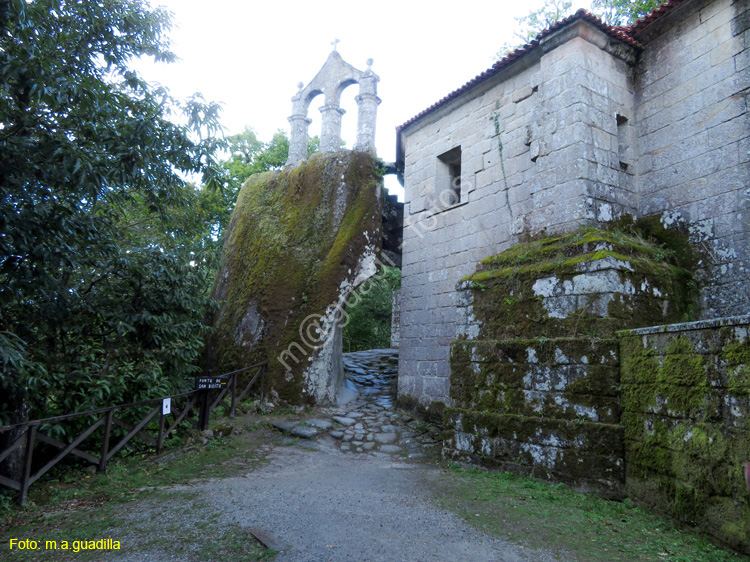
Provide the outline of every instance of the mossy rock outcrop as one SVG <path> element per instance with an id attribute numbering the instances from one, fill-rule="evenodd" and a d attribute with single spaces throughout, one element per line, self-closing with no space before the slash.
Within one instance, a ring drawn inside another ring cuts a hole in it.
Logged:
<path id="1" fill-rule="evenodd" d="M 342 151 L 338 153 L 316 154 L 298 166 L 252 176 L 242 188 L 228 229 L 222 265 L 217 274 L 212 294 L 224 304 L 208 319 L 213 331 L 208 339 L 205 355 L 208 372 L 218 374 L 269 360 L 266 386 L 273 394 L 290 404 L 313 403 L 333 400 L 343 375 L 336 345 L 346 300 L 355 287 L 375 272 L 381 242 L 382 182 L 379 165 L 370 153 Z"/>

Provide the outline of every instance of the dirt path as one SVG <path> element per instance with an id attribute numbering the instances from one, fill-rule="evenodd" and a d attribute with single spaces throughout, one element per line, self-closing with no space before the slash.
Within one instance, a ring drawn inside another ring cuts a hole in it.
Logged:
<path id="1" fill-rule="evenodd" d="M 244 477 L 216 480 L 191 489 L 198 492 L 229 520 L 269 534 L 283 550 L 275 560 L 282 562 L 300 562 L 323 561 L 335 562 L 456 561 L 488 562 L 503 561 L 555 561 L 553 556 L 490 538 L 473 529 L 451 514 L 439 509 L 432 503 L 430 489 L 438 480 L 440 469 L 424 464 L 413 464 L 365 455 L 341 454 L 331 441 L 322 440 L 315 444 L 275 448 L 270 455 L 270 463 Z"/>
<path id="2" fill-rule="evenodd" d="M 439 453 L 439 431 L 394 409 L 392 397 L 398 359 L 393 349 L 345 354 L 346 373 L 359 392 L 348 403 L 272 423 L 280 433 L 273 446 L 269 444 L 262 464 L 239 476 L 209 480 L 172 488 L 177 493 L 189 491 L 199 504 L 208 504 L 219 517 L 219 524 L 250 531 L 278 553 L 277 562 L 559 562 L 553 555 L 486 536 L 449 512 L 437 506 L 436 496 L 444 470 L 435 462 Z M 173 559 L 164 551 L 141 553 L 140 561 Z M 135 562 L 135 558 L 125 556 L 117 562 Z"/>
<path id="3" fill-rule="evenodd" d="M 305 423 L 289 422 L 277 426 L 292 435 L 307 435 L 313 439 L 287 440 L 291 445 L 274 447 L 263 467 L 243 477 L 217 480 L 201 487 L 202 495 L 228 520 L 269 538 L 271 547 L 280 551 L 278 562 L 428 562 L 484 562 L 555 561 L 555 557 L 485 536 L 450 513 L 437 508 L 432 493 L 438 484 L 441 472 L 434 460 L 439 452 L 439 440 L 435 429 L 394 410 L 392 397 L 397 365 L 397 352 L 392 349 L 344 354 L 347 378 L 358 388 L 359 396 L 345 405 L 321 410 Z"/>

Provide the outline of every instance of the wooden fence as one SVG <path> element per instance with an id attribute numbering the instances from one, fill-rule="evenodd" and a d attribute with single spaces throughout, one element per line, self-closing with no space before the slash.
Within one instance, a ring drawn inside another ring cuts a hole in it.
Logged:
<path id="1" fill-rule="evenodd" d="M 196 390 L 176 395 L 67 415 L 29 421 L 17 424 L 0 426 L 0 433 L 14 431 L 19 434 L 0 454 L 0 464 L 22 446 L 23 461 L 19 475 L 0 475 L 0 485 L 18 491 L 18 504 L 23 505 L 27 498 L 29 487 L 68 455 L 73 455 L 94 464 L 99 472 L 106 472 L 107 462 L 135 436 L 156 448 L 157 453 L 161 452 L 165 439 L 185 420 L 200 430 L 208 429 L 210 413 L 221 404 L 229 413 L 229 417 L 234 418 L 236 404 L 243 399 L 255 384 L 260 384 L 259 396 L 263 399 L 265 373 L 269 363 L 265 362 L 204 380 L 196 376 Z M 40 429 L 51 424 L 91 415 L 97 419 L 74 438 L 66 443 L 44 434 Z M 47 463 L 33 471 L 34 448 L 38 444 L 43 444 L 59 450 Z M 128 424 L 114 414 L 126 409 L 141 408 L 151 406 L 147 414 L 134 425 Z M 78 447 L 99 427 L 103 427 L 98 457 Z M 239 393 L 237 388 L 239 375 L 252 369 L 258 369 L 255 374 Z M 113 425 L 124 429 L 127 433 L 115 444 L 110 443 Z M 159 418 L 158 430 L 146 428 L 150 421 L 158 414 Z M 168 403 L 169 414 L 164 412 Z M 152 436 L 148 431 L 157 432 Z"/>

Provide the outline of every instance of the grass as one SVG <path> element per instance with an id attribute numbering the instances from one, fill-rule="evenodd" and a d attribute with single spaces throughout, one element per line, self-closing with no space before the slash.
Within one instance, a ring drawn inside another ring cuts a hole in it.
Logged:
<path id="1" fill-rule="evenodd" d="M 45 510 L 39 517 L 32 517 L 25 523 L 2 535 L 3 549 L 7 549 L 10 537 L 22 539 L 28 538 L 39 540 L 39 547 L 35 550 L 12 550 L 8 559 L 22 561 L 79 561 L 108 560 L 118 554 L 130 556 L 134 554 L 147 552 L 151 555 L 175 556 L 187 561 L 230 560 L 234 562 L 251 562 L 273 559 L 274 553 L 264 548 L 249 534 L 237 524 L 228 524 L 220 521 L 220 514 L 198 499 L 197 494 L 186 492 L 166 493 L 157 491 L 147 499 L 132 498 L 128 504 L 115 503 L 71 509 L 63 509 L 57 512 Z M 106 539 L 119 540 L 119 550 L 80 550 L 75 553 L 76 541 Z M 47 549 L 46 541 L 55 541 L 58 550 Z M 63 549 L 64 541 L 68 541 L 68 550 Z"/>
<path id="2" fill-rule="evenodd" d="M 238 523 L 227 521 L 198 494 L 178 485 L 199 479 L 227 477 L 246 473 L 262 465 L 267 447 L 289 443 L 270 428 L 267 416 L 234 421 L 234 434 L 180 450 L 183 454 L 160 464 L 150 455 L 139 454 L 111 463 L 106 475 L 92 475 L 71 467 L 52 473 L 45 482 L 31 488 L 28 506 L 20 509 L 13 506 L 8 495 L 0 495 L 0 558 L 22 562 L 116 560 L 118 556 L 149 555 L 157 558 L 175 557 L 187 562 L 212 561 L 253 562 L 272 559 L 276 553 L 264 548 Z M 550 553 L 567 562 L 611 561 L 616 562 L 655 561 L 678 562 L 740 562 L 750 558 L 715 547 L 697 534 L 676 529 L 668 520 L 647 513 L 626 502 L 615 502 L 575 492 L 569 488 L 506 473 L 451 467 L 442 474 L 440 485 L 433 487 L 439 505 L 456 513 L 482 532 Z M 120 550 L 73 550 L 73 541 L 111 539 L 120 541 Z M 9 550 L 11 538 L 37 540 L 40 544 L 36 550 Z M 69 541 L 69 550 L 46 550 L 47 541 Z"/>
<path id="3" fill-rule="evenodd" d="M 110 463 L 106 474 L 90 474 L 70 466 L 52 472 L 50 477 L 30 490 L 29 503 L 23 508 L 17 508 L 10 501 L 11 495 L 0 496 L 0 558 L 22 562 L 53 561 L 58 562 L 104 560 L 141 553 L 175 556 L 187 561 L 230 560 L 234 562 L 252 562 L 272 559 L 276 553 L 265 548 L 237 523 L 221 521 L 221 514 L 192 492 L 168 488 L 199 479 L 227 477 L 252 470 L 262 463 L 265 449 L 278 437 L 264 421 L 235 422 L 235 431 L 232 435 L 211 440 L 208 444 L 188 446 L 166 462 L 156 463 L 152 455 L 142 453 Z M 74 541 L 110 539 L 120 541 L 120 550 L 74 550 Z M 29 539 L 38 541 L 38 549 L 10 549 L 10 539 Z M 56 541 L 58 550 L 47 549 L 46 541 Z M 68 541 L 68 550 L 62 549 L 63 541 Z"/>
<path id="4" fill-rule="evenodd" d="M 556 552 L 561 559 L 572 562 L 605 561 L 621 562 L 644 561 L 689 562 L 723 562 L 746 561 L 750 558 L 715 546 L 694 533 L 679 530 L 665 518 L 646 513 L 628 501 L 618 502 L 576 492 L 561 484 L 553 484 L 511 474 L 458 468 L 453 465 L 445 474 L 438 501 L 442 506 L 455 512 L 476 528 L 488 534 L 501 537 L 526 546 Z"/>

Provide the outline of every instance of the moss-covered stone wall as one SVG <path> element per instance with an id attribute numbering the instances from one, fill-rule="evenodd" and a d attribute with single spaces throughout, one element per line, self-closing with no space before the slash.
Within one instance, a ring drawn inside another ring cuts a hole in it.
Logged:
<path id="1" fill-rule="evenodd" d="M 686 236 L 663 229 L 656 220 L 645 219 L 634 225 L 626 220 L 610 229 L 586 228 L 564 235 L 541 238 L 517 245 L 502 253 L 482 260 L 475 273 L 463 279 L 459 285 L 459 333 L 474 339 L 501 339 L 543 337 L 604 337 L 612 335 L 617 329 L 688 320 L 693 313 L 697 290 L 693 282 L 691 270 L 695 258 L 687 245 Z"/>
<path id="2" fill-rule="evenodd" d="M 750 459 L 750 317 L 743 317 L 621 332 L 621 377 L 628 494 L 636 501 L 710 533 L 736 549 L 750 553 L 750 494 L 745 481 L 744 470 Z"/>
<path id="3" fill-rule="evenodd" d="M 592 228 L 527 242 L 480 262 L 476 273 L 462 280 L 458 287 L 459 339 L 451 344 L 450 405 L 444 409 L 444 456 L 561 481 L 611 497 L 630 497 L 685 524 L 694 525 L 740 551 L 750 552 L 750 495 L 743 472 L 750 461 L 750 316 L 680 324 L 694 313 L 698 290 L 690 271 L 696 260 L 683 234 L 662 229 L 650 219 L 605 230 Z"/>
<path id="4" fill-rule="evenodd" d="M 617 342 L 613 339 L 594 340 L 589 338 L 558 338 L 552 339 L 453 342 L 451 359 L 451 406 L 447 412 L 449 430 L 444 449 L 448 457 L 568 483 L 582 490 L 594 490 L 608 497 L 624 497 L 624 459 L 622 430 L 620 426 L 619 377 Z"/>
<path id="5" fill-rule="evenodd" d="M 480 262 L 475 273 L 462 280 L 458 287 L 458 339 L 451 346 L 450 407 L 446 408 L 444 454 L 451 459 L 465 460 L 566 482 L 581 490 L 594 490 L 608 497 L 625 496 L 625 459 L 620 397 L 619 349 L 614 333 L 621 328 L 683 320 L 690 312 L 694 290 L 688 265 L 691 259 L 677 239 L 668 244 L 665 230 L 626 221 L 612 229 L 584 228 L 568 234 L 531 240 Z"/>
<path id="6" fill-rule="evenodd" d="M 267 388 L 282 400 L 295 404 L 333 400 L 343 372 L 336 360 L 336 347 L 340 332 L 337 325 L 345 300 L 356 285 L 375 272 L 375 260 L 381 244 L 382 184 L 380 166 L 370 153 L 342 151 L 338 153 L 316 154 L 298 166 L 252 176 L 242 188 L 228 230 L 222 265 L 215 280 L 213 294 L 225 304 L 208 320 L 213 330 L 206 347 L 206 366 L 209 371 L 218 374 L 268 360 Z"/>
<path id="7" fill-rule="evenodd" d="M 459 341 L 452 344 L 451 366 L 454 373 L 451 395 L 453 406 L 471 410 L 511 413 L 528 417 L 555 418 L 581 422 L 586 421 L 618 424 L 620 417 L 619 394 L 619 359 L 617 341 L 613 339 L 558 338 L 554 339 L 490 341 Z"/>

